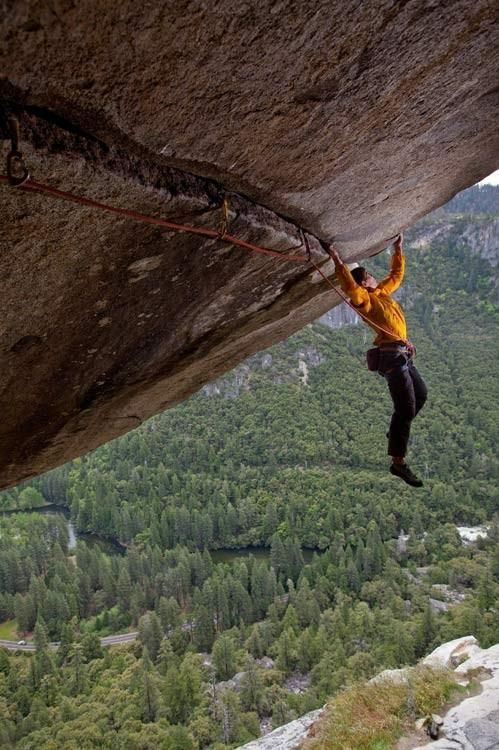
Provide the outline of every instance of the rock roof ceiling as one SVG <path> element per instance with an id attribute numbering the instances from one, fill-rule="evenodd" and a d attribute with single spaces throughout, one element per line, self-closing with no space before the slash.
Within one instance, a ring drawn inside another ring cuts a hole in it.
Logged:
<path id="1" fill-rule="evenodd" d="M 286 253 L 303 242 L 300 228 L 309 233 L 314 259 L 323 259 L 317 239 L 335 240 L 347 260 L 363 258 L 379 250 L 401 229 L 499 166 L 499 5 L 485 1 L 442 3 L 429 0 L 349 2 L 145 2 L 93 0 L 87 3 L 5 0 L 0 11 L 0 128 L 4 158 L 9 150 L 7 117 L 14 112 L 20 121 L 23 154 L 36 180 L 139 212 L 213 227 L 219 226 L 222 197 L 229 197 L 231 233 Z M 169 231 L 0 185 L 1 370 L 0 485 L 7 486 L 70 459 L 134 427 L 149 416 L 175 404 L 252 353 L 291 334 L 335 305 L 335 295 L 309 266 L 282 262 L 213 240 Z"/>

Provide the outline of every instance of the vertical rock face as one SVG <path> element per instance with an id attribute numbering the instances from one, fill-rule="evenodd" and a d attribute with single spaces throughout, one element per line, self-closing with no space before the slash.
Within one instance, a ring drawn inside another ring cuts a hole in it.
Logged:
<path id="1" fill-rule="evenodd" d="M 37 180 L 118 206 L 187 223 L 219 228 L 221 200 L 228 194 L 231 233 L 287 254 L 304 252 L 302 228 L 309 232 L 313 259 L 325 259 L 313 237 L 336 241 L 347 261 L 362 258 L 381 248 L 403 227 L 499 166 L 498 106 L 499 8 L 486 0 L 458 0 L 450 4 L 411 0 L 403 4 L 382 0 L 367 3 L 293 2 L 235 3 L 223 0 L 214 5 L 183 1 L 144 7 L 130 0 L 49 5 L 28 0 L 6 0 L 0 26 L 0 138 L 8 138 L 7 117 L 14 112 L 19 117 L 23 155 Z M 309 263 L 284 262 L 188 234 L 179 234 L 2 186 L 0 209 L 1 371 L 0 486 L 6 486 L 62 462 L 128 430 L 152 414 L 178 402 L 255 351 L 289 335 L 334 306 L 334 295 Z"/>
<path id="2" fill-rule="evenodd" d="M 339 305 L 326 313 L 325 315 L 321 316 L 320 321 L 323 325 L 333 329 L 338 329 L 346 325 L 358 324 L 359 320 L 359 317 L 352 308 L 345 303 Z"/>
<path id="3" fill-rule="evenodd" d="M 484 223 L 482 227 L 476 229 L 469 228 L 463 235 L 463 239 L 470 247 L 474 252 L 489 261 L 493 266 L 497 266 L 499 259 L 499 219 L 495 219 Z"/>

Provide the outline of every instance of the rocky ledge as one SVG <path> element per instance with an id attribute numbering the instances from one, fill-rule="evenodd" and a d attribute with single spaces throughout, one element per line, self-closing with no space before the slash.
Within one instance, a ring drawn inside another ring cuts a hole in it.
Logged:
<path id="1" fill-rule="evenodd" d="M 481 692 L 464 700 L 449 710 L 442 719 L 436 717 L 439 731 L 439 740 L 419 744 L 412 738 L 408 742 L 403 738 L 397 747 L 401 750 L 409 747 L 413 750 L 499 750 L 499 644 L 482 650 L 473 636 L 466 636 L 441 645 L 421 662 L 426 665 L 436 667 L 444 667 L 453 671 L 459 683 L 465 685 L 478 676 L 481 680 Z M 237 750 L 298 750 L 310 732 L 313 724 L 320 719 L 323 708 L 309 713 L 298 719 L 275 730 L 264 737 L 246 744 Z M 395 684 L 406 679 L 406 669 L 387 670 L 374 677 L 373 681 L 389 681 Z"/>
<path id="2" fill-rule="evenodd" d="M 274 730 L 264 737 L 246 744 L 236 750 L 294 750 L 299 747 L 313 725 L 321 716 L 323 709 L 318 709 Z"/>
<path id="3" fill-rule="evenodd" d="M 419 745 L 420 750 L 499 750 L 499 644 L 486 649 L 480 649 L 473 637 L 466 639 L 460 639 L 435 650 L 423 663 L 440 664 L 451 667 L 457 665 L 453 671 L 463 684 L 467 684 L 472 677 L 481 674 L 483 679 L 481 684 L 482 690 L 480 694 L 466 699 L 450 710 L 443 718 L 443 724 L 440 731 L 441 736 L 437 741 Z"/>

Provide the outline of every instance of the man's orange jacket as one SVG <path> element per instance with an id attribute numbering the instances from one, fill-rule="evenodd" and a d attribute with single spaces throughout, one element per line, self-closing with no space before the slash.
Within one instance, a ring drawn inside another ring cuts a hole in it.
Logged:
<path id="1" fill-rule="evenodd" d="M 405 266 L 405 259 L 403 253 L 392 255 L 390 272 L 386 278 L 382 280 L 374 290 L 369 290 L 357 284 L 347 266 L 342 263 L 336 265 L 335 270 L 342 289 L 350 299 L 353 304 L 365 317 L 367 322 L 377 335 L 374 341 L 375 346 L 397 340 L 407 340 L 407 329 L 405 317 L 401 307 L 391 296 L 403 281 Z M 379 326 L 388 332 L 380 331 Z"/>

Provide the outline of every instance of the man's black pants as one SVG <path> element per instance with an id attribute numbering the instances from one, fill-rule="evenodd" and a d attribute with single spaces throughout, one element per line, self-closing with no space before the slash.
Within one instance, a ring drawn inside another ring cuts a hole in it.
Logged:
<path id="1" fill-rule="evenodd" d="M 403 348 L 398 351 L 384 351 L 381 346 L 380 353 L 379 373 L 385 377 L 390 391 L 394 407 L 388 435 L 388 455 L 395 457 L 405 457 L 406 455 L 412 420 L 422 408 L 427 398 L 427 388 L 421 376 L 413 363 L 412 357 Z"/>

